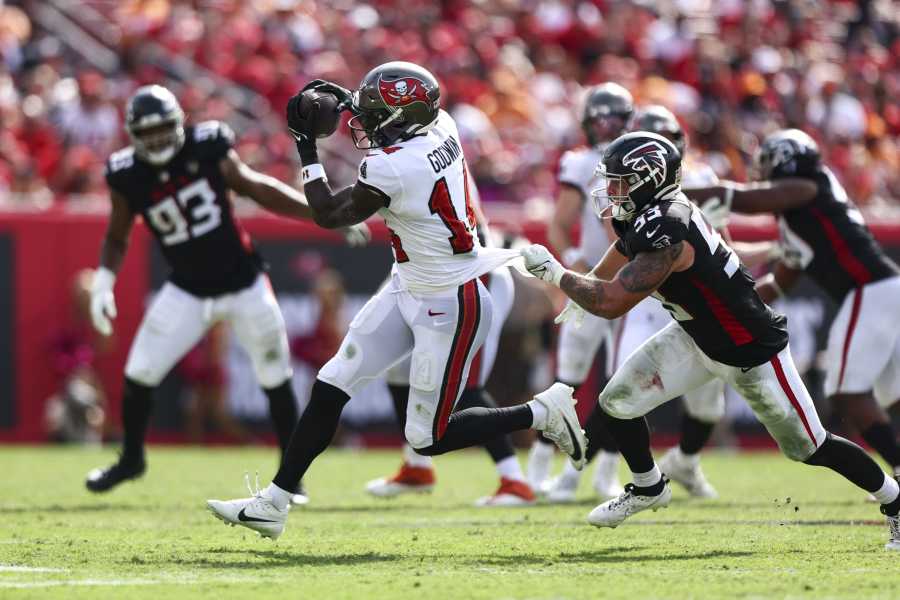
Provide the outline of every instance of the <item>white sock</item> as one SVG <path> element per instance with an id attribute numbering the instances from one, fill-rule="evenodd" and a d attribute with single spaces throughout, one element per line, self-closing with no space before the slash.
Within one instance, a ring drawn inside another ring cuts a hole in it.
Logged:
<path id="1" fill-rule="evenodd" d="M 425 468 L 433 468 L 432 457 L 419 454 L 408 444 L 404 444 L 403 449 L 403 458 L 405 463 L 412 467 Z"/>
<path id="2" fill-rule="evenodd" d="M 872 493 L 872 494 L 880 504 L 888 504 L 896 500 L 900 494 L 900 485 L 896 480 L 885 474 L 885 479 L 883 484 L 880 489 Z"/>
<path id="3" fill-rule="evenodd" d="M 699 466 L 700 457 L 700 453 L 690 454 L 686 454 L 681 450 L 680 446 L 676 446 L 673 450 L 674 455 L 677 461 L 692 468 Z"/>
<path id="4" fill-rule="evenodd" d="M 524 481 L 525 479 L 519 463 L 516 456 L 513 455 L 499 461 L 495 466 L 497 471 L 501 478 L 504 478 L 519 481 Z"/>
<path id="5" fill-rule="evenodd" d="M 533 421 L 530 428 L 543 431 L 546 427 L 549 414 L 547 408 L 541 403 L 535 400 L 532 400 L 527 403 L 531 410 L 533 415 Z"/>
<path id="6" fill-rule="evenodd" d="M 552 458 L 555 453 L 556 446 L 551 443 L 546 443 L 541 440 L 536 439 L 532 444 L 529 454 L 540 458 Z"/>
<path id="7" fill-rule="evenodd" d="M 580 480 L 581 472 L 576 469 L 570 460 L 566 460 L 563 468 L 562 477 L 568 479 L 575 479 Z"/>
<path id="8" fill-rule="evenodd" d="M 280 510 L 285 510 L 290 503 L 293 493 L 282 489 L 273 483 L 271 483 L 264 491 L 264 495 L 268 496 L 271 500 L 273 505 Z"/>
<path id="9" fill-rule="evenodd" d="M 655 485 L 660 481 L 662 476 L 658 466 L 654 463 L 653 467 L 650 471 L 643 473 L 636 473 L 632 472 L 632 480 L 636 487 L 649 487 Z"/>

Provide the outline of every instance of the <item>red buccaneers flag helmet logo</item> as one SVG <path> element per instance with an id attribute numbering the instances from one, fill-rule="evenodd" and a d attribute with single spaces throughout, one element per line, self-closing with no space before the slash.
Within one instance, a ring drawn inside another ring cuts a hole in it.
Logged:
<path id="1" fill-rule="evenodd" d="M 384 79 L 379 80 L 379 92 L 386 105 L 394 107 L 403 107 L 416 102 L 422 102 L 428 104 L 429 100 L 427 94 L 428 91 L 423 81 L 413 77 L 407 77 L 386 82 Z"/>
<path id="2" fill-rule="evenodd" d="M 622 161 L 623 166 L 632 168 L 637 172 L 641 172 L 646 171 L 648 175 L 652 178 L 657 187 L 663 184 L 667 175 L 667 166 L 665 157 L 668 153 L 667 149 L 657 142 L 651 141 L 637 147 L 624 156 Z"/>

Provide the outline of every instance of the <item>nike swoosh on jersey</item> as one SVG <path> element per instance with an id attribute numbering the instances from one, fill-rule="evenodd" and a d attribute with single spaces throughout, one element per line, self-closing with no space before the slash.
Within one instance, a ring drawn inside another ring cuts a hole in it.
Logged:
<path id="1" fill-rule="evenodd" d="M 652 231 L 650 231 L 646 233 L 646 237 L 649 238 L 653 236 L 659 230 L 660 226 L 659 225 Z"/>
<path id="2" fill-rule="evenodd" d="M 238 515 L 238 520 L 242 522 L 255 522 L 272 523 L 276 521 L 248 516 L 245 513 L 245 508 L 242 508 Z"/>
<path id="3" fill-rule="evenodd" d="M 447 314 L 444 312 L 433 312 L 430 308 L 428 311 L 428 315 L 433 317 L 434 316 L 439 316 Z"/>

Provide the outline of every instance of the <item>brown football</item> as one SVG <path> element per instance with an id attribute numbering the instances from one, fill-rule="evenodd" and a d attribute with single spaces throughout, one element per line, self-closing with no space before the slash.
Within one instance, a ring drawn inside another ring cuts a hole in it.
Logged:
<path id="1" fill-rule="evenodd" d="M 335 95 L 314 90 L 308 90 L 302 93 L 298 110 L 301 116 L 312 121 L 316 138 L 324 138 L 333 134 L 336 130 L 340 120 L 340 113 L 336 109 L 339 101 Z"/>

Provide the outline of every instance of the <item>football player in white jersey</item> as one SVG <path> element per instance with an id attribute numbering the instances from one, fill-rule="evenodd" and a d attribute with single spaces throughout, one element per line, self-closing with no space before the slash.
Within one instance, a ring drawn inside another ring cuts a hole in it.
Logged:
<path id="1" fill-rule="evenodd" d="M 469 180 L 455 122 L 440 106 L 440 90 L 436 78 L 424 68 L 407 62 L 390 62 L 370 70 L 354 93 L 329 82 L 314 81 L 303 90 L 332 93 L 355 114 L 349 124 L 357 147 L 367 150 L 354 185 L 332 193 L 316 149 L 317 110 L 298 111 L 311 98 L 300 93 L 288 102 L 288 124 L 297 141 L 307 199 L 318 225 L 333 228 L 359 223 L 378 212 L 390 229 L 395 261 L 390 283 L 382 288 L 355 317 L 337 353 L 319 372 L 308 404 L 295 429 L 278 473 L 266 490 L 256 489 L 249 498 L 227 501 L 210 500 L 207 504 L 215 516 L 229 524 L 244 526 L 275 539 L 283 532 L 288 512 L 291 482 L 297 482 L 334 436 L 344 404 L 367 383 L 410 355 L 410 390 L 404 436 L 419 454 L 434 455 L 483 443 L 504 433 L 530 428 L 542 431 L 578 464 L 583 462 L 587 443 L 575 413 L 571 387 L 559 384 L 525 404 L 508 408 L 470 408 L 454 412 L 475 355 L 483 342 L 492 320 L 491 296 L 478 278 L 516 257 L 516 251 L 483 248 L 474 232 L 475 225 L 469 201 Z"/>
<path id="2" fill-rule="evenodd" d="M 567 267 L 582 273 L 587 272 L 601 258 L 614 236 L 611 226 L 598 218 L 590 201 L 590 191 L 597 186 L 595 172 L 607 144 L 624 132 L 633 111 L 633 98 L 625 88 L 615 83 L 608 82 L 588 89 L 584 102 L 581 122 L 588 146 L 564 153 L 560 161 L 558 180 L 559 190 L 553 218 L 548 228 L 548 239 Z M 579 328 L 573 323 L 563 323 L 558 338 L 556 380 L 576 388 L 585 381 L 600 345 L 610 334 L 611 322 L 586 313 Z M 598 453 L 594 484 L 597 493 L 604 497 L 615 497 L 621 489 L 617 473 L 619 456 L 616 445 L 599 421 L 589 420 L 585 425 L 589 441 L 588 460 Z M 554 452 L 553 443 L 538 436 L 529 453 L 527 476 L 532 488 L 546 493 L 547 499 L 553 502 L 573 501 L 575 491 L 568 480 L 547 480 Z M 580 219 L 580 244 L 574 245 L 570 232 Z M 607 345 L 607 355 L 615 351 Z"/>

